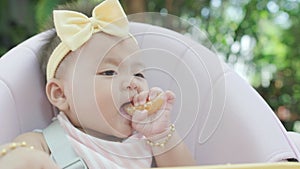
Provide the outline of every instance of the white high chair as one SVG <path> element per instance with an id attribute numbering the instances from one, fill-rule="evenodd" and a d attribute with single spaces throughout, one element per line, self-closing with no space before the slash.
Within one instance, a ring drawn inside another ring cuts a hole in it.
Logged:
<path id="1" fill-rule="evenodd" d="M 192 152 L 198 163 L 202 165 L 236 163 L 246 163 L 277 162 L 292 159 L 300 160 L 299 145 L 299 135 L 294 133 L 290 136 L 265 101 L 258 95 L 256 91 L 223 62 L 212 52 L 200 44 L 176 32 L 159 27 L 138 23 L 131 23 L 131 32 L 136 38 L 143 52 L 143 56 L 147 63 L 146 77 L 151 86 L 159 86 L 163 88 L 172 90 L 176 93 L 177 99 L 172 116 L 177 129 Z M 8 142 L 21 133 L 44 128 L 49 124 L 54 114 L 54 110 L 48 101 L 44 93 L 44 82 L 40 72 L 37 56 L 41 47 L 47 42 L 48 36 L 54 32 L 50 30 L 39 34 L 27 40 L 5 54 L 0 60 L 0 144 Z M 297 146 L 293 140 L 298 140 Z"/>

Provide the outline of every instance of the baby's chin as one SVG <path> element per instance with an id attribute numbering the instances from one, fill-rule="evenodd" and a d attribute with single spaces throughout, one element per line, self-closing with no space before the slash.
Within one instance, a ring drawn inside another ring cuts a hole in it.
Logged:
<path id="1" fill-rule="evenodd" d="M 118 132 L 117 130 L 115 134 L 114 132 L 114 136 L 119 138 L 124 139 L 130 137 L 133 133 L 134 130 L 131 128 L 127 130 L 122 129 L 124 130 Z"/>

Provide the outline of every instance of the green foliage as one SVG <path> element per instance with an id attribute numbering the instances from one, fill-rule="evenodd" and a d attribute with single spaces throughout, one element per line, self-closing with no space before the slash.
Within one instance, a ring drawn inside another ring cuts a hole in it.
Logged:
<path id="1" fill-rule="evenodd" d="M 41 0 L 37 3 L 36 8 L 36 19 L 39 28 L 43 28 L 43 27 L 51 17 L 53 9 L 59 4 L 63 3 L 66 1 L 58 0 Z"/>
<path id="2" fill-rule="evenodd" d="M 34 13 L 32 13 L 33 9 L 33 5 L 36 1 L 35 0 L 29 1 L 21 1 L 13 0 L 9 1 L 5 0 L 4 1 L 0 1 L 0 56 L 6 52 L 9 49 L 36 33 L 36 23 L 33 17 L 34 17 Z M 28 5 L 27 8 L 23 8 L 23 5 Z"/>

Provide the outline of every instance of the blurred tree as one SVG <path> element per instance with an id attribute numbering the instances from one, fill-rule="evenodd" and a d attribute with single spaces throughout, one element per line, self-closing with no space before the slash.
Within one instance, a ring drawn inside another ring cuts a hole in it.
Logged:
<path id="1" fill-rule="evenodd" d="M 144 12 L 147 10 L 145 10 L 146 8 L 146 4 L 145 0 L 125 0 L 127 1 L 122 1 L 125 6 L 126 14 L 130 15 L 129 14 Z"/>
<path id="2" fill-rule="evenodd" d="M 34 5 L 36 2 L 36 0 L 24 0 L 20 1 L 14 0 L 7 1 L 9 0 L 3 0 L 5 1 L 0 1 L 0 55 L 1 55 L 14 46 L 19 43 L 36 33 L 36 22 L 34 18 L 34 13 L 31 11 L 34 11 Z"/>
<path id="3" fill-rule="evenodd" d="M 43 29 L 43 27 L 49 19 L 52 13 L 52 11 L 57 5 L 66 3 L 68 1 L 66 0 L 39 0 L 37 4 L 36 5 L 35 20 L 36 20 L 38 25 L 37 25 L 39 29 Z"/>
<path id="4" fill-rule="evenodd" d="M 300 49 L 297 44 L 300 44 L 300 0 L 192 0 L 120 0 L 127 14 L 133 14 L 139 12 L 149 12 L 168 13 L 179 17 L 207 32 L 208 38 L 211 42 L 219 55 L 224 60 L 243 77 L 251 83 L 270 105 L 277 114 L 283 114 L 280 110 L 292 114 L 283 120 L 287 124 L 299 119 L 300 113 L 300 71 L 297 70 L 300 66 Z M 20 1 L 14 0 L 2 0 L 0 3 L 0 56 L 12 47 L 29 37 L 38 32 L 55 6 L 73 0 L 24 0 Z M 291 125 L 286 125 L 287 129 L 292 130 Z M 164 23 L 171 26 L 171 23 Z"/>

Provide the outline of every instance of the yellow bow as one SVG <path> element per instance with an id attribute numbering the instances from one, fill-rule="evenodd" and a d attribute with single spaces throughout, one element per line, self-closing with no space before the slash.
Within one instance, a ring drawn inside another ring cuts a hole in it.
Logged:
<path id="1" fill-rule="evenodd" d="M 47 69 L 47 80 L 53 78 L 59 65 L 69 51 L 74 51 L 80 47 L 91 38 L 92 34 L 97 32 L 102 31 L 108 34 L 121 37 L 128 35 L 129 31 L 128 21 L 126 15 L 121 6 L 118 0 L 106 0 L 94 8 L 92 13 L 92 17 L 89 18 L 83 14 L 78 12 L 65 10 L 56 10 L 53 12 L 54 22 L 57 34 L 60 38 L 62 42 L 57 46 L 51 55 L 48 62 Z"/>

